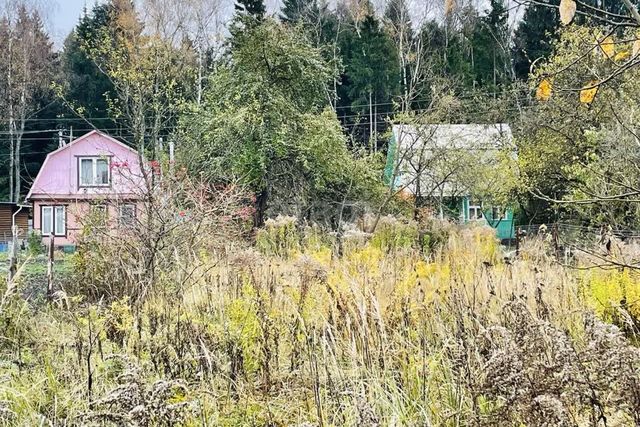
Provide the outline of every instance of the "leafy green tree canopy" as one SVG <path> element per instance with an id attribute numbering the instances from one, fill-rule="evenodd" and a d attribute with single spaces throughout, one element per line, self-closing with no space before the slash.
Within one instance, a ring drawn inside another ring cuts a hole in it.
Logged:
<path id="1" fill-rule="evenodd" d="M 194 106 L 182 119 L 182 139 L 184 143 L 181 158 L 190 169 L 203 174 L 213 182 L 239 182 L 252 188 L 258 196 L 258 223 L 269 208 L 277 208 L 277 212 L 305 216 L 312 201 L 322 193 L 341 190 L 343 183 L 361 170 L 368 174 L 366 167 L 359 169 L 354 158 L 347 148 L 345 138 L 333 112 L 322 110 L 327 105 L 328 83 L 333 78 L 332 69 L 323 59 L 320 49 L 312 47 L 300 29 L 288 27 L 268 18 L 263 23 L 245 29 L 236 33 L 225 63 L 210 77 L 202 107 Z"/>

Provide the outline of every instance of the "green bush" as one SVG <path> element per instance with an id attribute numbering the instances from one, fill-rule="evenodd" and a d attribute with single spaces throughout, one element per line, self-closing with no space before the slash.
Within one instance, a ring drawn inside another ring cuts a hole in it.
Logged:
<path id="1" fill-rule="evenodd" d="M 42 242 L 42 237 L 40 233 L 36 230 L 32 230 L 28 235 L 27 240 L 27 249 L 29 254 L 35 256 L 44 253 L 44 246 Z"/>

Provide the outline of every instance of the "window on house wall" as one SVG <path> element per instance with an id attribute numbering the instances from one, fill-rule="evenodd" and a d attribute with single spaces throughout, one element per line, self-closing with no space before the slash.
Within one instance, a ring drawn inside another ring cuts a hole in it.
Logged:
<path id="1" fill-rule="evenodd" d="M 42 206 L 41 211 L 41 232 L 43 236 L 49 236 L 53 233 L 56 236 L 66 236 L 66 211 L 65 206 Z"/>
<path id="2" fill-rule="evenodd" d="M 492 219 L 495 220 L 500 220 L 505 219 L 505 215 L 506 213 L 505 209 L 498 206 L 494 206 L 493 208 L 492 206 Z"/>
<path id="3" fill-rule="evenodd" d="M 481 203 L 479 202 L 470 201 L 469 203 L 468 212 L 468 216 L 469 220 L 479 220 L 483 218 L 482 209 Z"/>
<path id="4" fill-rule="evenodd" d="M 136 214 L 136 209 L 135 205 L 131 204 L 124 204 L 119 207 L 119 224 L 122 226 L 129 227 L 133 225 L 135 220 Z"/>
<path id="5" fill-rule="evenodd" d="M 41 213 L 41 232 L 43 236 L 47 236 L 51 234 L 53 227 L 53 206 L 43 206 Z"/>
<path id="6" fill-rule="evenodd" d="M 109 162 L 108 158 L 98 157 L 83 157 L 79 159 L 79 186 L 106 186 L 110 185 L 110 180 L 111 178 L 109 168 Z"/>

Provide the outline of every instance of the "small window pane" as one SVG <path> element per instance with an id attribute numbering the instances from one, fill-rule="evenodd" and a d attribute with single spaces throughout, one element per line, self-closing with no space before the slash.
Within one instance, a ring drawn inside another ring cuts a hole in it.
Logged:
<path id="1" fill-rule="evenodd" d="M 108 160 L 104 159 L 96 159 L 96 166 L 97 180 L 96 184 L 101 185 L 109 185 L 109 173 Z"/>
<path id="2" fill-rule="evenodd" d="M 55 206 L 55 235 L 65 235 L 65 224 L 66 220 L 65 215 L 65 206 Z"/>
<path id="3" fill-rule="evenodd" d="M 93 185 L 93 159 L 81 159 L 80 164 L 80 185 Z"/>
<path id="4" fill-rule="evenodd" d="M 53 211 L 52 207 L 48 206 L 46 207 L 42 207 L 41 229 L 42 235 L 50 235 L 52 230 L 53 216 Z"/>
<path id="5" fill-rule="evenodd" d="M 477 220 L 482 218 L 482 210 L 480 206 L 469 206 L 469 219 L 472 220 Z"/>
<path id="6" fill-rule="evenodd" d="M 122 205 L 120 208 L 120 214 L 119 219 L 120 225 L 125 226 L 131 226 L 134 224 L 135 216 L 135 205 Z"/>

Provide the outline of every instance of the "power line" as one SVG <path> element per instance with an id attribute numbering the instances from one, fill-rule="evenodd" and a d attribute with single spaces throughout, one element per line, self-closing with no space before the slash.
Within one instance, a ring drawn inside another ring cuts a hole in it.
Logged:
<path id="1" fill-rule="evenodd" d="M 461 99 L 469 99 L 478 98 L 482 96 L 497 95 L 503 95 L 511 93 L 518 93 L 524 91 L 517 89 L 511 89 L 501 92 L 485 92 L 479 91 L 475 92 L 465 95 L 453 95 L 454 98 Z M 362 107 L 372 107 L 377 106 L 396 105 L 401 103 L 399 102 L 390 101 L 388 102 L 374 103 L 354 104 L 356 105 L 338 106 L 334 108 L 337 110 L 344 109 L 348 109 Z M 421 99 L 412 99 L 408 101 L 409 104 L 414 103 L 431 101 L 433 98 L 423 98 Z M 518 99 L 531 99 L 527 97 L 523 97 L 521 98 L 515 98 Z"/>
<path id="2" fill-rule="evenodd" d="M 515 107 L 505 109 L 497 110 L 492 110 L 492 109 L 481 111 L 476 111 L 465 113 L 466 117 L 474 117 L 483 116 L 489 113 L 498 113 L 519 112 L 520 110 L 533 108 L 537 107 L 534 104 L 529 106 Z M 379 123 L 383 125 L 384 121 L 376 122 L 367 121 L 365 122 L 343 123 L 342 126 L 344 128 L 349 128 L 362 126 L 374 124 Z M 422 110 L 413 110 L 413 112 L 427 112 L 432 110 L 426 109 Z M 361 117 L 368 119 L 368 115 L 364 115 Z M 437 125 L 439 123 L 430 123 L 433 125 Z M 374 114 L 373 117 L 381 117 Z M 389 117 L 389 114 L 384 113 Z M 338 118 L 341 119 L 340 115 Z"/>

